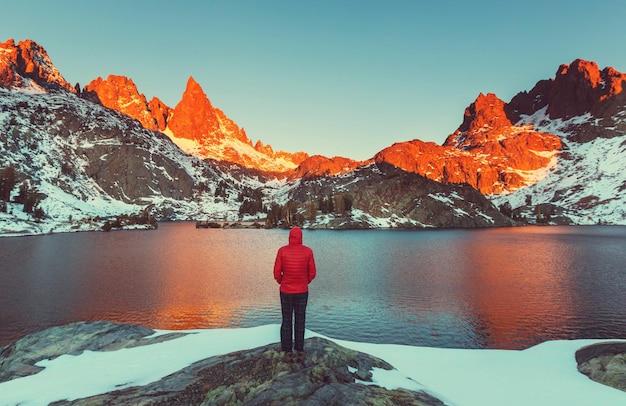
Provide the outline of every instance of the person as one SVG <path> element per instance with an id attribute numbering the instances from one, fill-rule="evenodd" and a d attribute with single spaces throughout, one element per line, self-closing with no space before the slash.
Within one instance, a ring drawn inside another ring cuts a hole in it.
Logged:
<path id="1" fill-rule="evenodd" d="M 304 361 L 304 339 L 306 308 L 308 300 L 308 286 L 316 276 L 316 266 L 312 249 L 302 244 L 302 230 L 296 227 L 291 229 L 289 233 L 289 244 L 279 248 L 276 257 L 273 271 L 275 280 L 279 283 L 282 317 L 280 333 L 282 351 L 291 356 L 294 349 L 297 353 L 296 359 Z M 292 321 L 295 314 L 295 320 L 292 337 Z"/>

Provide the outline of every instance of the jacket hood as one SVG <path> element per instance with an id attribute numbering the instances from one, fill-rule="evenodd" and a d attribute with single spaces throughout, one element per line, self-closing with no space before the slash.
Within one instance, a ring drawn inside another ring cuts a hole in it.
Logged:
<path id="1" fill-rule="evenodd" d="M 289 244 L 302 244 L 302 231 L 300 228 L 296 227 L 290 230 L 289 237 Z"/>

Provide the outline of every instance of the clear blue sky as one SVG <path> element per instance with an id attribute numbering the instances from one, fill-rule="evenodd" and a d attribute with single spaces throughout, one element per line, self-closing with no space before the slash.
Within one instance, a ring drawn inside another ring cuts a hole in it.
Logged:
<path id="1" fill-rule="evenodd" d="M 517 92 L 531 89 L 538 80 L 553 78 L 559 65 L 581 57 L 626 72 L 626 0 L 594 1 L 457 1 L 445 0 L 423 1 L 128 1 L 31 0 L 27 2 L 1 1 L 0 41 L 31 39 L 42 45 L 68 82 L 84 85 L 99 76 L 124 75 L 131 78 L 148 99 L 155 95 L 172 108 L 179 102 L 189 76 L 196 78 L 212 102 L 247 131 L 249 137 L 284 151 L 367 159 L 392 143 L 416 138 L 440 144 L 461 124 L 464 110 L 481 93 L 493 92 L 507 103 Z"/>

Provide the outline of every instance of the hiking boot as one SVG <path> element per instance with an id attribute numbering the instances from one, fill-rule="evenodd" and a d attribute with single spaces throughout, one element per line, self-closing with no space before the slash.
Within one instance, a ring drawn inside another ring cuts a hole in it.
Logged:
<path id="1" fill-rule="evenodd" d="M 291 351 L 283 351 L 283 361 L 289 363 L 293 362 L 295 354 Z"/>
<path id="2" fill-rule="evenodd" d="M 303 351 L 296 351 L 294 359 L 295 362 L 304 364 L 303 363 L 305 362 L 305 352 Z"/>

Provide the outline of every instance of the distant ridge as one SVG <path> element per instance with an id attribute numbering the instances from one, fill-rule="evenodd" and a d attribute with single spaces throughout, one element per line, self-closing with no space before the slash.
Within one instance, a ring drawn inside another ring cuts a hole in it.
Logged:
<path id="1" fill-rule="evenodd" d="M 136 86 L 132 80 L 123 76 L 109 75 L 106 80 L 97 78 L 84 87 L 84 96 L 105 106 L 116 110 L 138 120 L 147 129 L 164 132 L 184 151 L 203 159 L 207 158 L 239 164 L 246 167 L 271 172 L 284 172 L 293 170 L 301 162 L 309 156 L 303 152 L 291 154 L 282 151 L 274 152 L 271 146 L 258 142 L 253 146 L 252 141 L 247 136 L 244 129 L 240 127 L 221 110 L 213 106 L 201 87 L 193 78 L 189 77 L 186 88 L 179 103 L 172 109 L 155 97 L 148 103 L 145 96 L 139 93 Z"/>
<path id="2" fill-rule="evenodd" d="M 395 227 L 477 227 L 520 223 L 571 224 L 626 224 L 626 110 L 625 75 L 610 67 L 600 70 L 596 63 L 578 59 L 557 69 L 554 79 L 540 80 L 530 91 L 520 92 L 508 103 L 491 93 L 481 94 L 465 109 L 460 125 L 441 145 L 415 140 L 396 142 L 365 161 L 277 151 L 258 140 L 254 145 L 242 127 L 213 105 L 199 84 L 190 76 L 179 103 L 171 108 L 155 97 L 148 102 L 130 78 L 114 75 L 96 79 L 81 89 L 70 85 L 53 65 L 44 48 L 29 39 L 16 43 L 12 39 L 0 44 L 0 147 L 5 165 L 15 166 L 21 184 L 37 189 L 42 206 L 59 218 L 69 210 L 97 216 L 116 210 L 110 201 L 121 203 L 119 210 L 139 212 L 147 205 L 154 205 L 160 219 L 195 219 L 199 216 L 229 218 L 267 212 L 274 202 L 296 211 L 298 221 L 317 227 L 346 228 Z M 346 216 L 345 207 L 350 207 L 348 218 L 318 217 L 321 207 L 335 207 L 329 200 L 338 199 L 334 215 Z M 479 195 L 472 194 L 466 187 L 481 191 Z M 494 206 L 510 219 L 503 219 Z M 10 194 L 17 196 L 19 184 Z"/>

